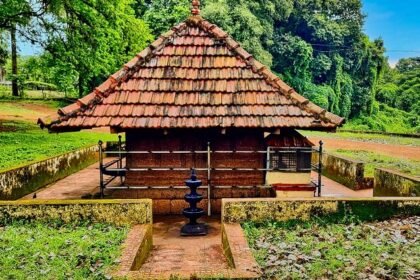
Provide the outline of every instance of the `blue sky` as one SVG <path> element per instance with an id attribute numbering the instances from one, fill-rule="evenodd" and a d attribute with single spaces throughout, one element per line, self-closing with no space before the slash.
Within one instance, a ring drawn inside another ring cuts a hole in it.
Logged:
<path id="1" fill-rule="evenodd" d="M 393 65 L 401 58 L 405 57 L 420 56 L 420 0 L 362 0 L 363 4 L 363 11 L 367 16 L 364 31 L 373 39 L 380 37 L 384 39 L 390 63 Z M 24 55 L 28 55 L 41 52 L 40 50 L 28 44 L 20 43 L 20 53 Z"/>
<path id="2" fill-rule="evenodd" d="M 391 65 L 393 65 L 401 58 L 405 57 L 420 56 L 420 0 L 362 0 L 363 4 L 363 10 L 367 15 L 366 22 L 364 28 L 365 33 L 372 39 L 380 37 L 384 39 L 386 49 Z"/>

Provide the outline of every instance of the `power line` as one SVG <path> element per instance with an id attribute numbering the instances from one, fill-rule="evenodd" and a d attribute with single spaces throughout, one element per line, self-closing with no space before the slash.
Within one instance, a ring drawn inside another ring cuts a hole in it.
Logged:
<path id="1" fill-rule="evenodd" d="M 328 44 L 314 43 L 306 43 L 312 46 L 316 46 L 333 47 L 337 47 L 336 49 L 332 50 L 316 50 L 314 51 L 321 52 L 333 52 L 343 50 L 351 50 L 355 48 L 351 46 L 341 45 Z M 392 49 L 386 49 L 386 52 L 396 52 L 415 53 L 420 53 L 420 50 L 410 50 Z"/>

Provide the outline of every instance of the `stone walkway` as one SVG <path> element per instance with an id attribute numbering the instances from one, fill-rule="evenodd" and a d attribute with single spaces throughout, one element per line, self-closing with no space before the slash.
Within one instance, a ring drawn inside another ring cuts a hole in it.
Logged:
<path id="1" fill-rule="evenodd" d="M 350 189 L 343 185 L 324 176 L 323 175 L 321 181 L 322 179 L 321 196 L 324 197 L 373 197 L 373 189 L 367 189 L 355 191 Z M 311 173 L 311 178 L 314 182 L 318 180 L 318 174 L 314 172 Z"/>
<path id="2" fill-rule="evenodd" d="M 199 220 L 208 224 L 208 235 L 196 237 L 180 237 L 180 229 L 185 223 L 187 219 L 181 216 L 158 216 L 154 218 L 153 233 L 153 248 L 149 257 L 140 269 L 139 273 L 145 277 L 167 279 L 176 272 L 177 276 L 189 278 L 192 275 L 210 275 L 216 273 L 228 274 L 231 270 L 223 253 L 221 241 L 221 230 L 220 217 L 204 217 Z"/>
<path id="3" fill-rule="evenodd" d="M 88 167 L 56 182 L 51 184 L 44 188 L 36 191 L 36 199 L 80 199 L 87 196 L 95 194 L 99 192 L 99 177 L 98 162 Z M 33 193 L 20 198 L 24 200 L 33 199 L 34 193 Z M 109 185 L 117 185 L 119 181 L 118 177 Z"/>
<path id="4" fill-rule="evenodd" d="M 79 199 L 99 192 L 99 175 L 98 164 L 96 163 L 87 168 L 75 173 L 44 188 L 36 192 L 36 199 Z M 373 189 L 354 191 L 334 181 L 323 176 L 322 179 L 323 184 L 322 193 L 322 197 L 373 197 Z M 33 199 L 34 192 L 22 198 L 20 199 Z M 118 185 L 120 179 L 116 178 L 111 184 L 113 186 Z M 312 173 L 313 180 L 317 178 L 317 173 Z"/>

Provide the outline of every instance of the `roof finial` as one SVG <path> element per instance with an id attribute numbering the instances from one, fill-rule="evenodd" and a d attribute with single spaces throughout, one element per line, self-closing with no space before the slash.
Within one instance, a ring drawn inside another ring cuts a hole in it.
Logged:
<path id="1" fill-rule="evenodd" d="M 198 0 L 192 0 L 192 9 L 191 11 L 194 16 L 196 16 L 200 14 L 200 1 Z"/>

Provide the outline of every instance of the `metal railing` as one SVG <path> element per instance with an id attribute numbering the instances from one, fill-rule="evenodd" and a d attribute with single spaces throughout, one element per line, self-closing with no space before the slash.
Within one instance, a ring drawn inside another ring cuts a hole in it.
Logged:
<path id="1" fill-rule="evenodd" d="M 321 140 L 319 149 L 315 149 L 306 147 L 276 147 L 275 150 L 269 147 L 265 150 L 246 151 L 228 150 L 211 150 L 210 142 L 207 142 L 207 150 L 177 151 L 125 151 L 121 139 L 119 135 L 118 148 L 116 151 L 110 151 L 104 150 L 102 141 L 99 141 L 99 150 L 100 190 L 101 198 L 103 198 L 105 189 L 111 189 L 115 190 L 128 189 L 136 190 L 143 189 L 187 189 L 187 186 L 129 186 L 125 185 L 124 180 L 127 172 L 168 171 L 189 171 L 193 168 L 181 167 L 131 167 L 123 166 L 123 160 L 128 155 L 142 155 L 159 154 L 176 155 L 199 154 L 206 155 L 206 167 L 193 167 L 197 171 L 207 171 L 207 185 L 199 187 L 202 189 L 207 189 L 208 205 L 208 214 L 211 215 L 211 205 L 210 200 L 212 189 L 238 188 L 242 189 L 257 188 L 272 188 L 266 182 L 264 185 L 228 186 L 217 186 L 212 184 L 212 172 L 219 171 L 256 171 L 260 172 L 279 171 L 289 172 L 308 171 L 312 170 L 318 172 L 318 181 L 312 182 L 316 188 L 316 195 L 321 197 L 322 176 L 321 178 L 322 166 L 322 156 L 323 144 Z M 212 156 L 217 154 L 262 154 L 266 155 L 266 166 L 257 168 L 235 167 L 212 167 Z M 306 168 L 284 168 L 271 166 L 270 156 L 277 153 L 293 153 L 297 153 L 301 152 L 306 153 L 311 153 L 315 152 L 319 153 L 319 162 L 316 164 L 312 164 Z M 104 164 L 104 155 L 116 156 L 116 159 Z M 118 177 L 120 178 L 120 186 L 106 187 Z M 110 176 L 106 181 L 104 175 Z"/>

